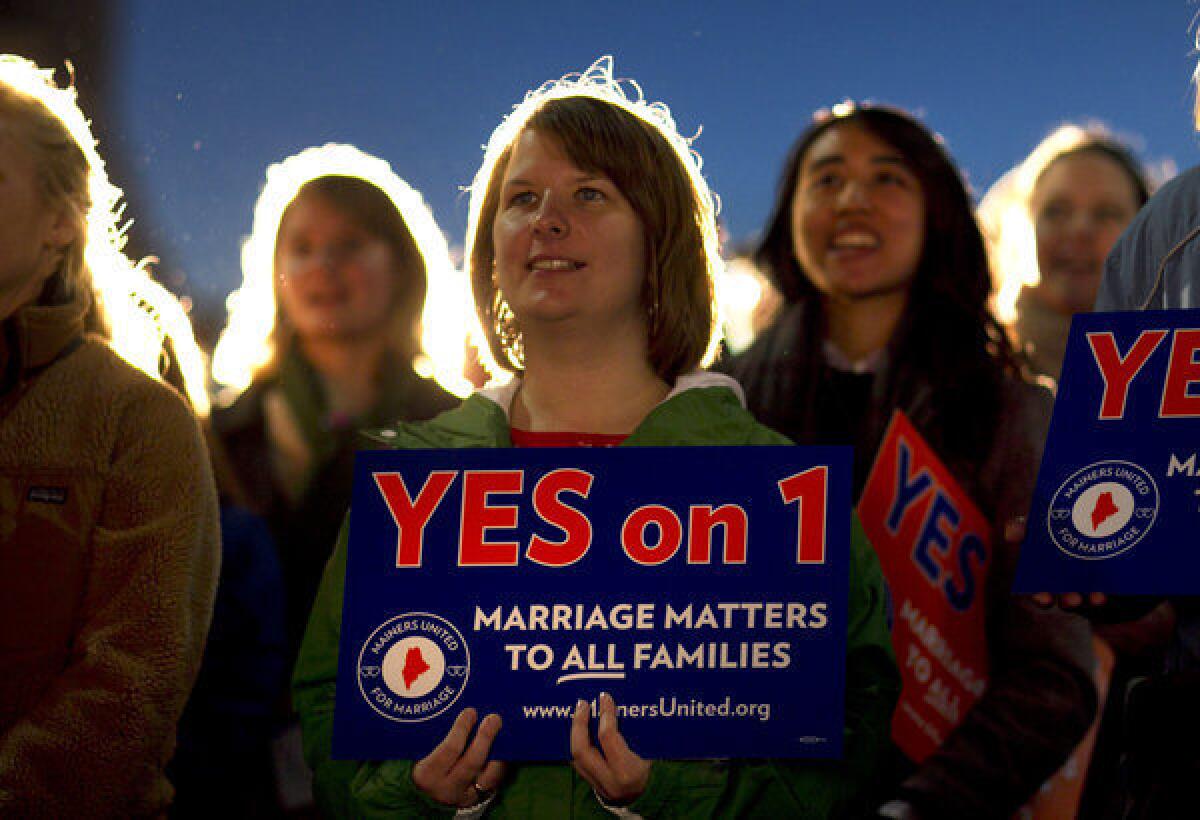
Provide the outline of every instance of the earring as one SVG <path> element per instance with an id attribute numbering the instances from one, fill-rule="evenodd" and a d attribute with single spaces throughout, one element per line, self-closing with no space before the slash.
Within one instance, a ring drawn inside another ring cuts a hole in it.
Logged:
<path id="1" fill-rule="evenodd" d="M 509 354 L 513 361 L 519 364 L 523 361 L 523 339 L 516 318 L 508 304 L 505 300 L 499 298 L 495 313 L 495 329 L 503 347 Z"/>
<path id="2" fill-rule="evenodd" d="M 656 269 L 651 269 L 647 277 L 647 288 L 648 292 L 647 305 L 647 310 L 648 328 L 652 335 L 657 329 L 661 312 L 660 308 L 658 278 L 658 273 Z"/>

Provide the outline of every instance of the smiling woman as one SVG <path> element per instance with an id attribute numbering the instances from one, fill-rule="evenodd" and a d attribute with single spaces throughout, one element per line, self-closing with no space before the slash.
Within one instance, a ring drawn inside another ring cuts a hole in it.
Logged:
<path id="1" fill-rule="evenodd" d="M 804 158 L 792 204 L 794 250 L 798 262 L 809 274 L 813 283 L 831 302 L 890 303 L 890 314 L 902 310 L 922 252 L 925 206 L 920 180 L 899 151 L 866 129 L 850 126 L 828 130 L 816 139 Z"/>
<path id="2" fill-rule="evenodd" d="M 497 285 L 515 314 L 522 316 L 522 330 L 527 339 L 536 334 L 554 334 L 557 320 L 588 315 L 596 323 L 612 322 L 636 329 L 643 321 L 641 298 L 645 275 L 644 240 L 641 223 L 629 202 L 608 177 L 580 171 L 553 138 L 529 129 L 519 139 L 505 173 L 493 235 L 496 252 Z"/>
<path id="3" fill-rule="evenodd" d="M 745 387 L 749 407 L 761 420 L 804 443 L 854 445 L 856 496 L 860 493 L 893 412 L 903 411 L 993 523 L 986 612 L 991 672 L 989 688 L 933 756 L 922 761 L 898 760 L 893 782 L 883 784 L 917 808 L 917 817 L 1007 818 L 1060 765 L 1084 731 L 1094 705 L 1089 637 L 1082 623 L 1008 596 L 1017 547 L 1004 541 L 1001 528 L 1013 517 L 1026 515 L 1049 419 L 1051 394 L 1023 379 L 1019 361 L 988 307 L 991 285 L 984 243 L 963 182 L 939 140 L 914 118 L 894 109 L 843 104 L 818 116 L 793 147 L 757 258 L 789 302 L 777 321 L 742 355 L 727 365 Z"/>
<path id="4" fill-rule="evenodd" d="M 473 395 L 457 409 L 424 424 L 401 425 L 386 439 L 403 448 L 562 446 L 764 445 L 789 443 L 749 417 L 730 379 L 698 369 L 711 359 L 718 338 L 712 282 L 719 268 L 714 203 L 689 144 L 680 137 L 665 107 L 628 94 L 612 77 L 611 61 L 601 60 L 583 74 L 548 84 L 530 95 L 492 135 L 473 188 L 467 242 L 468 269 L 486 348 L 516 379 Z M 881 753 L 898 680 L 884 624 L 882 576 L 859 527 L 849 558 L 851 583 L 846 679 L 845 761 L 825 766 L 796 761 L 648 761 L 628 745 L 618 727 L 618 707 L 610 696 L 599 697 L 598 722 L 582 700 L 563 731 L 572 764 L 489 761 L 492 744 L 501 729 L 501 717 L 463 709 L 443 741 L 419 761 L 332 761 L 330 755 L 346 557 L 345 530 L 329 564 L 297 664 L 294 691 L 321 804 L 332 815 L 551 817 L 849 816 L 861 806 Z M 558 612 L 528 612 L 557 629 Z M 726 651 L 713 643 L 708 658 Z M 500 622 L 501 610 L 482 617 Z"/>
<path id="5" fill-rule="evenodd" d="M 1131 151 L 1100 125 L 1079 126 L 1068 124 L 1055 129 L 1018 165 L 993 185 L 980 203 L 979 214 L 998 279 L 996 311 L 1011 327 L 1015 340 L 1037 372 L 1058 380 L 1072 315 L 1091 310 L 1099 288 L 1105 258 L 1124 229 L 1148 199 L 1154 185 Z"/>

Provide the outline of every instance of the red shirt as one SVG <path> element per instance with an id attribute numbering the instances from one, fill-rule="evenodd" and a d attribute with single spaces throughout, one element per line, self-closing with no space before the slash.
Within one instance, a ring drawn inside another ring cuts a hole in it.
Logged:
<path id="1" fill-rule="evenodd" d="M 527 447 L 613 447 L 621 444 L 628 436 L 619 434 L 600 434 L 576 432 L 533 432 L 510 427 L 510 436 L 514 447 L 522 448 Z"/>

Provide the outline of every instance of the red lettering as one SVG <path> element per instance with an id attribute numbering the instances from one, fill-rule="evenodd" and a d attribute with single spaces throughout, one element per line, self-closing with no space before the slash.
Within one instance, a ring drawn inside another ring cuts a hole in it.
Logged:
<path id="1" fill-rule="evenodd" d="M 1104 390 L 1098 418 L 1102 420 L 1121 419 L 1124 415 L 1129 388 L 1133 379 L 1140 371 L 1166 334 L 1166 330 L 1143 330 L 1128 353 L 1123 358 L 1119 352 L 1112 332 L 1094 332 L 1086 334 L 1097 366 L 1104 382 Z"/>
<path id="2" fill-rule="evenodd" d="M 519 546 L 515 541 L 486 541 L 487 530 L 495 528 L 516 528 L 519 508 L 515 505 L 490 505 L 487 498 L 493 494 L 516 494 L 522 491 L 524 473 L 519 470 L 468 470 L 464 476 L 458 565 L 463 566 L 517 566 Z"/>
<path id="3" fill-rule="evenodd" d="M 373 477 L 398 528 L 396 563 L 397 568 L 421 566 L 424 529 L 452 483 L 458 471 L 433 471 L 428 476 L 415 501 L 411 497 L 401 475 L 397 473 L 374 473 Z"/>
<path id="4" fill-rule="evenodd" d="M 559 500 L 559 493 L 570 492 L 584 498 L 588 497 L 594 478 L 590 473 L 577 469 L 561 468 L 548 473 L 538 481 L 533 494 L 533 506 L 538 515 L 544 520 L 561 530 L 565 536 L 564 540 L 557 542 L 549 541 L 536 534 L 532 536 L 527 552 L 527 558 L 546 566 L 561 567 L 577 562 L 590 548 L 593 536 L 592 526 L 588 518 L 577 509 Z"/>
<path id="5" fill-rule="evenodd" d="M 634 562 L 645 565 L 657 565 L 669 560 L 678 550 L 682 543 L 682 525 L 677 515 L 671 509 L 658 505 L 646 505 L 635 510 L 627 517 L 622 527 L 621 538 L 622 545 L 626 553 Z M 657 526 L 659 533 L 658 542 L 651 547 L 645 540 L 646 528 L 653 524 Z"/>
<path id="6" fill-rule="evenodd" d="M 824 564 L 826 552 L 826 521 L 828 466 L 817 466 L 777 482 L 784 504 L 798 503 L 797 553 L 796 563 L 801 564 Z"/>
<path id="7" fill-rule="evenodd" d="M 711 506 L 692 505 L 689 511 L 688 564 L 707 564 L 711 562 L 713 531 L 716 526 L 724 526 L 724 564 L 744 564 L 746 560 L 748 531 L 748 518 L 744 509 L 736 505 L 728 504 L 715 509 Z"/>
<path id="8" fill-rule="evenodd" d="M 1181 329 L 1175 331 L 1167 374 L 1160 409 L 1160 417 L 1200 417 L 1200 395 L 1189 394 L 1190 385 L 1200 384 L 1200 362 L 1196 362 L 1196 354 L 1200 347 L 1200 329 Z"/>

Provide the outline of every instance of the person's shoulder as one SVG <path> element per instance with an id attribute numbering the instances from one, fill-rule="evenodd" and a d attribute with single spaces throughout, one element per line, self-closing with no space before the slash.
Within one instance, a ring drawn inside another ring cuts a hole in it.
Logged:
<path id="1" fill-rule="evenodd" d="M 1170 210 L 1182 204 L 1189 203 L 1193 206 L 1192 215 L 1195 216 L 1197 209 L 1200 209 L 1200 166 L 1196 166 L 1181 173 L 1162 185 L 1149 200 L 1141 213 L 1148 215 L 1165 209 Z"/>
<path id="2" fill-rule="evenodd" d="M 1041 429 L 1048 425 L 1054 404 L 1053 382 L 1046 378 L 1035 374 L 1026 375 L 1008 373 L 1001 378 L 1000 393 L 1002 404 L 1002 418 L 1005 424 L 1014 424 L 1023 428 L 1034 424 L 1036 429 Z"/>
<path id="3" fill-rule="evenodd" d="M 804 306 L 800 302 L 785 307 L 773 321 L 756 335 L 752 343 L 744 350 L 718 362 L 716 369 L 732 376 L 742 383 L 754 379 L 762 370 L 770 371 L 779 367 L 783 361 L 799 353 L 798 341 L 803 332 Z"/>
<path id="4" fill-rule="evenodd" d="M 455 408 L 461 403 L 461 399 L 445 389 L 436 380 L 420 376 L 415 373 L 411 383 L 414 396 L 413 406 L 420 413 L 415 418 L 424 419 L 432 418 L 442 413 Z"/>
<path id="5" fill-rule="evenodd" d="M 1149 253 L 1165 254 L 1171 245 L 1180 240 L 1200 222 L 1200 165 L 1178 175 L 1163 185 L 1147 202 L 1135 216 L 1116 243 L 1109 259 L 1119 259 L 1130 251 L 1139 250 Z"/>
<path id="6" fill-rule="evenodd" d="M 156 451 L 170 455 L 176 462 L 189 464 L 205 458 L 199 423 L 193 409 L 182 395 L 171 386 L 153 378 L 124 359 L 105 341 L 97 337 L 87 337 L 80 346 L 62 361 L 55 393 L 63 399 L 60 406 L 62 418 L 75 419 L 80 426 L 89 430 L 90 448 L 114 446 L 117 452 L 124 452 L 129 448 L 140 448 L 143 442 L 152 442 Z"/>
<path id="7" fill-rule="evenodd" d="M 1053 381 L 1046 377 L 1033 373 L 1025 374 L 1005 373 L 1001 379 L 1001 394 L 1007 402 L 1027 406 L 1041 407 L 1052 406 L 1054 401 Z"/>
<path id="8" fill-rule="evenodd" d="M 1200 222 L 1200 165 L 1179 174 L 1162 185 L 1139 211 L 1118 240 L 1118 247 L 1129 242 L 1132 238 L 1151 235 L 1170 242 L 1173 235 L 1179 234 L 1176 239 L 1181 238 L 1183 233 Z"/>
<path id="9" fill-rule="evenodd" d="M 67 359 L 72 378 L 82 377 L 93 393 L 98 393 L 101 401 L 110 402 L 118 406 L 137 406 L 161 408 L 163 412 L 183 411 L 185 416 L 193 416 L 192 411 L 178 391 L 163 382 L 153 378 L 120 356 L 108 343 L 96 337 L 87 337 L 75 353 Z"/>
<path id="10" fill-rule="evenodd" d="M 1151 307 L 1184 306 L 1186 299 L 1167 298 L 1167 292 L 1156 284 L 1155 276 L 1164 260 L 1181 249 L 1188 258 L 1185 270 L 1194 270 L 1196 247 L 1194 242 L 1187 246 L 1200 228 L 1200 165 L 1182 173 L 1162 186 L 1140 211 L 1115 243 L 1106 260 L 1104 273 L 1095 306 L 1096 311 L 1132 310 L 1146 303 Z M 1180 296 L 1173 291 L 1187 289 L 1180 277 L 1171 277 L 1171 296 Z M 1155 302 L 1147 302 L 1156 289 L 1160 295 Z"/>
<path id="11" fill-rule="evenodd" d="M 444 411 L 430 419 L 421 421 L 403 421 L 363 431 L 363 435 L 371 446 L 386 448 L 443 448 L 450 449 L 500 446 L 503 433 L 507 431 L 507 417 L 503 409 L 493 400 L 480 393 L 476 392 L 450 409 Z"/>
<path id="12" fill-rule="evenodd" d="M 211 414 L 211 422 L 213 430 L 218 436 L 225 437 L 250 428 L 261 427 L 265 422 L 263 404 L 268 385 L 263 381 L 255 381 L 227 404 L 214 404 Z"/>
<path id="13" fill-rule="evenodd" d="M 668 398 L 651 413 L 633 436 L 648 443 L 670 445 L 706 445 L 717 446 L 790 445 L 790 440 L 760 423 L 746 408 L 742 387 L 728 375 L 709 371 L 697 371 L 680 377 Z"/>
<path id="14" fill-rule="evenodd" d="M 382 400 L 382 407 L 402 421 L 425 421 L 457 406 L 461 400 L 441 385 L 436 379 L 418 373 L 412 364 L 389 356 L 384 365 L 384 379 L 388 382 Z"/>

